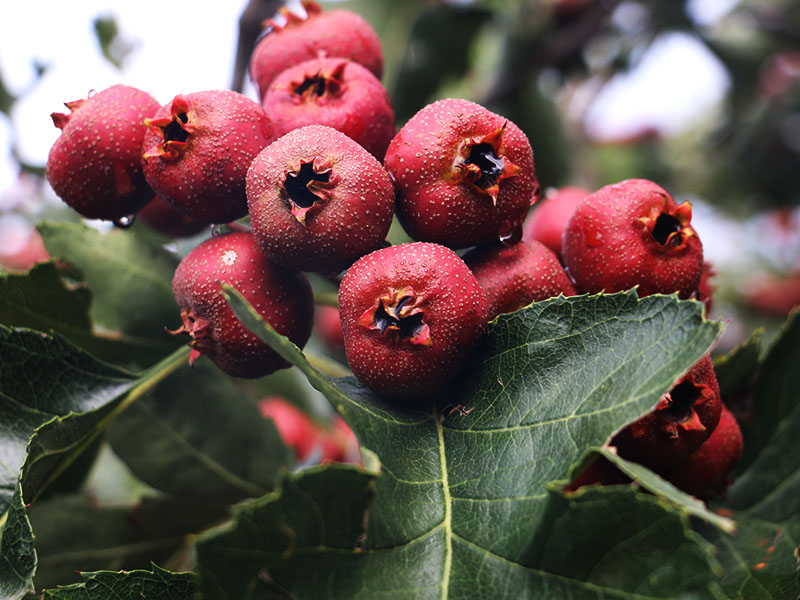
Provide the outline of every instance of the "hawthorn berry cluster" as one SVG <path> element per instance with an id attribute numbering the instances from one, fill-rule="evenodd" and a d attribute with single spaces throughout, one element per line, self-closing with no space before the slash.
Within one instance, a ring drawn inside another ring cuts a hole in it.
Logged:
<path id="1" fill-rule="evenodd" d="M 249 215 L 250 228 L 213 235 L 188 253 L 175 272 L 172 289 L 183 320 L 177 332 L 190 335 L 191 361 L 205 354 L 224 372 L 237 377 L 261 377 L 289 364 L 241 325 L 221 295 L 220 282 L 233 284 L 269 324 L 302 348 L 310 337 L 313 320 L 313 294 L 305 272 L 344 273 L 339 289 L 339 313 L 346 359 L 355 376 L 366 386 L 387 397 L 405 401 L 435 395 L 460 371 L 491 318 L 551 296 L 638 289 L 639 296 L 664 292 L 706 300 L 702 246 L 691 224 L 691 205 L 677 204 L 665 189 L 647 180 L 627 180 L 595 191 L 567 190 L 545 200 L 525 224 L 530 208 L 541 197 L 530 141 L 513 122 L 471 101 L 450 98 L 427 105 L 397 131 L 391 101 L 380 81 L 383 59 L 377 34 L 361 17 L 347 10 L 322 11 L 314 2 L 305 2 L 303 16 L 282 8 L 280 18 L 268 21 L 251 57 L 250 72 L 262 103 L 223 89 L 178 95 L 162 107 L 146 93 L 121 84 L 67 105 L 71 113 L 51 115 L 62 133 L 50 152 L 46 172 L 55 192 L 81 215 L 123 223 L 138 212 L 144 222 L 169 235 L 189 235 L 210 224 L 226 224 Z M 679 461 L 719 462 L 720 452 L 708 449 L 723 422 L 729 462 L 738 459 L 733 425 L 724 412 L 710 359 L 706 356 L 644 417 L 614 437 L 619 453 L 665 474 Z M 395 216 L 414 242 L 387 247 L 386 237 Z M 715 492 L 722 488 L 730 466 L 716 467 Z"/>

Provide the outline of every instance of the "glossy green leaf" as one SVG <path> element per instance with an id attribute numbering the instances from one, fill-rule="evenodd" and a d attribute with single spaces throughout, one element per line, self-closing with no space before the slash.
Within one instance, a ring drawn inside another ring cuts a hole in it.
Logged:
<path id="1" fill-rule="evenodd" d="M 179 259 L 161 247 L 122 229 L 101 233 L 80 223 L 44 222 L 38 228 L 51 255 L 66 260 L 84 275 L 93 295 L 91 314 L 97 324 L 108 330 L 122 333 L 133 339 L 156 340 L 169 343 L 171 339 L 163 328 L 177 328 L 180 324 L 179 312 L 171 291 L 171 281 Z M 172 343 L 180 344 L 179 340 Z"/>
<path id="2" fill-rule="evenodd" d="M 29 517 L 36 535 L 37 569 L 34 582 L 38 590 L 81 581 L 79 571 L 147 569 L 151 563 L 165 564 L 175 552 L 187 552 L 192 535 L 223 521 L 227 516 L 227 507 L 202 503 L 196 499 L 182 500 L 167 498 L 145 498 L 134 506 L 97 506 L 81 493 L 40 501 L 30 508 Z"/>
<path id="3" fill-rule="evenodd" d="M 176 496 L 231 503 L 249 497 L 258 497 L 273 489 L 280 471 L 288 468 L 292 460 L 289 449 L 283 443 L 272 421 L 263 418 L 255 402 L 241 394 L 232 381 L 210 362 L 200 360 L 192 367 L 186 366 L 124 412 L 108 429 L 107 438 L 116 453 L 141 480 L 155 488 Z"/>
<path id="4" fill-rule="evenodd" d="M 314 563 L 322 581 L 336 572 L 340 586 L 321 588 L 309 581 L 281 580 L 276 569 L 269 570 L 273 579 L 299 597 L 401 597 L 412 589 L 418 598 L 464 597 L 454 590 L 476 589 L 497 598 L 516 598 L 523 589 L 532 597 L 561 597 L 570 594 L 594 599 L 615 590 L 622 598 L 639 590 L 628 573 L 645 573 L 644 555 L 656 551 L 650 543 L 637 544 L 638 531 L 626 542 L 628 562 L 610 570 L 576 571 L 569 562 L 542 570 L 546 549 L 541 539 L 552 523 L 553 496 L 548 483 L 564 477 L 588 447 L 602 445 L 617 429 L 645 413 L 681 374 L 703 354 L 718 335 L 721 325 L 703 320 L 701 306 L 664 295 L 638 299 L 634 293 L 550 299 L 492 322 L 483 344 L 461 378 L 432 402 L 409 407 L 397 406 L 366 390 L 354 378 L 330 379 L 311 368 L 297 348 L 266 325 L 235 290 L 226 287 L 233 310 L 248 327 L 299 368 L 324 393 L 357 434 L 361 444 L 375 452 L 382 463 L 376 499 L 370 511 L 364 551 Z M 668 535 L 662 533 L 655 540 L 692 546 L 691 558 L 664 550 L 666 572 L 691 574 L 679 580 L 656 578 L 646 586 L 648 597 L 712 597 L 710 566 L 703 547 L 685 528 L 686 512 L 658 503 L 662 510 L 679 515 Z M 604 573 L 602 586 L 586 578 L 586 573 Z M 595 557 L 601 563 L 612 558 Z"/>
<path id="5" fill-rule="evenodd" d="M 197 591 L 196 577 L 191 573 L 174 573 L 153 565 L 152 571 L 138 570 L 126 572 L 117 572 L 105 571 L 80 573 L 85 582 L 44 591 L 43 599 L 51 600 L 190 600 Z"/>
<path id="6" fill-rule="evenodd" d="M 14 327 L 24 327 L 49 332 L 56 331 L 78 346 L 97 356 L 102 356 L 105 360 L 119 364 L 139 364 L 147 366 L 155 362 L 176 348 L 180 341 L 175 339 L 151 339 L 114 332 L 94 330 L 90 315 L 91 293 L 87 285 L 81 284 L 70 287 L 63 279 L 55 264 L 43 263 L 35 265 L 28 273 L 0 275 L 0 323 Z"/>

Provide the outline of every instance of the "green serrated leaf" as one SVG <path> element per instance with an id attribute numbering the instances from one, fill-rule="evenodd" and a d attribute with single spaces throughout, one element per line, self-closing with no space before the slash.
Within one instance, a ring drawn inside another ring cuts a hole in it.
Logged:
<path id="1" fill-rule="evenodd" d="M 15 590 L 2 597 L 17 598 L 29 587 L 36 563 L 32 535 L 25 508 L 99 435 L 116 414 L 186 361 L 187 351 L 183 349 L 138 376 L 104 363 L 75 347 L 62 337 L 24 329 L 10 329 L 0 324 L 0 448 L 3 458 L 0 474 L 0 508 L 6 521 L 0 546 L 3 560 L 0 564 L 0 590 Z"/>
<path id="2" fill-rule="evenodd" d="M 43 598 L 57 600 L 191 600 L 198 589 L 196 577 L 193 573 L 174 573 L 153 565 L 152 571 L 138 570 L 123 572 L 104 571 L 80 573 L 85 582 L 51 590 L 45 590 Z"/>
<path id="3" fill-rule="evenodd" d="M 274 488 L 279 472 L 289 466 L 292 460 L 289 449 L 283 443 L 273 423 L 262 417 L 255 403 L 241 394 L 229 378 L 212 365 L 199 362 L 193 368 L 185 367 L 131 407 L 112 424 L 107 433 L 107 438 L 116 453 L 141 480 L 155 488 L 172 495 L 232 503 L 244 498 L 261 496 Z"/>
<path id="4" fill-rule="evenodd" d="M 75 267 L 85 276 L 93 295 L 91 314 L 97 324 L 111 331 L 120 332 L 134 338 L 154 339 L 169 343 L 170 337 L 164 330 L 165 326 L 175 330 L 180 324 L 179 313 L 171 291 L 171 281 L 178 263 L 177 257 L 160 247 L 121 229 L 101 233 L 80 223 L 57 222 L 43 222 L 38 227 L 48 251 L 54 257 L 62 258 Z"/>
<path id="5" fill-rule="evenodd" d="M 180 340 L 147 338 L 116 333 L 94 331 L 90 315 L 91 293 L 86 285 L 68 286 L 53 263 L 44 263 L 35 265 L 28 273 L 0 275 L 0 322 L 11 327 L 25 327 L 42 331 L 56 331 L 78 346 L 113 363 L 138 363 L 144 366 L 149 366 L 176 348 Z"/>
<path id="6" fill-rule="evenodd" d="M 197 545 L 198 561 L 204 598 L 245 598 L 259 584 L 256 577 L 264 567 L 278 567 L 293 557 L 298 564 L 304 563 L 308 555 L 328 555 L 333 557 L 353 555 L 363 539 L 366 512 L 374 496 L 374 482 L 377 472 L 350 465 L 330 464 L 308 469 L 298 474 L 288 475 L 276 491 L 237 509 L 232 522 L 202 536 Z M 323 585 L 330 586 L 333 582 L 329 581 Z"/>
<path id="7" fill-rule="evenodd" d="M 177 551 L 187 547 L 190 535 L 223 521 L 227 516 L 227 507 L 205 504 L 196 499 L 184 500 L 169 498 L 144 498 L 139 504 L 132 506 L 97 506 L 83 495 L 69 495 L 38 502 L 29 510 L 29 517 L 35 531 L 38 560 L 35 582 L 37 590 L 81 581 L 78 572 L 84 571 L 145 569 L 153 562 L 163 564 Z"/>
<path id="8" fill-rule="evenodd" d="M 565 478 L 571 465 L 591 446 L 600 446 L 618 429 L 647 412 L 672 383 L 706 352 L 721 330 L 721 324 L 704 321 L 700 305 L 663 295 L 638 299 L 635 292 L 551 299 L 499 318 L 491 324 L 481 349 L 458 381 L 427 405 L 402 408 L 365 389 L 354 378 L 330 379 L 311 367 L 298 348 L 266 325 L 238 292 L 227 286 L 228 300 L 239 320 L 307 375 L 311 383 L 326 395 L 356 433 L 362 445 L 378 454 L 382 466 L 375 503 L 370 511 L 365 549 L 359 556 L 341 555 L 314 563 L 324 582 L 327 572 L 348 584 L 323 591 L 308 580 L 282 581 L 279 569 L 268 569 L 272 579 L 299 597 L 402 597 L 431 598 L 463 597 L 453 590 L 482 590 L 496 598 L 517 597 L 522 589 L 531 597 L 565 597 L 568 593 L 588 598 L 637 593 L 630 576 L 620 572 L 598 586 L 563 564 L 561 574 L 541 570 L 545 549 L 537 539 L 551 525 L 551 481 Z M 661 567 L 673 573 L 691 572 L 678 583 L 655 577 L 646 597 L 713 597 L 710 563 L 664 553 L 676 560 Z M 654 551 L 652 545 L 629 540 L 625 570 L 642 574 L 637 557 Z M 684 534 L 682 530 L 655 537 L 674 540 Z"/>

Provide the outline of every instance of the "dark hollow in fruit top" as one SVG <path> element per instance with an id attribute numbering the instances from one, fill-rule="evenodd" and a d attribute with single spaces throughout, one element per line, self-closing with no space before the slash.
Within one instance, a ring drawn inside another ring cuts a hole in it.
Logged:
<path id="1" fill-rule="evenodd" d="M 322 173 L 315 173 L 312 163 L 303 163 L 298 173 L 288 172 L 284 184 L 284 189 L 293 203 L 297 206 L 303 208 L 309 208 L 320 198 L 310 190 L 308 185 L 311 181 L 328 182 L 330 178 L 330 171 L 326 171 Z"/>
<path id="2" fill-rule="evenodd" d="M 181 126 L 188 122 L 188 117 L 185 113 L 181 113 L 164 128 L 164 137 L 165 141 L 186 142 L 190 134 Z"/>
<path id="3" fill-rule="evenodd" d="M 481 176 L 474 184 L 483 189 L 487 189 L 496 183 L 497 179 L 503 172 L 505 165 L 504 159 L 496 156 L 494 149 L 490 144 L 484 142 L 471 147 L 469 156 L 465 162 L 479 167 L 481 171 Z"/>
<path id="4" fill-rule="evenodd" d="M 685 421 L 690 417 L 694 403 L 701 397 L 701 390 L 690 381 L 685 380 L 674 387 L 670 392 L 671 404 L 662 410 L 660 414 L 666 419 L 675 423 L 680 423 Z"/>
<path id="5" fill-rule="evenodd" d="M 680 234 L 682 226 L 679 220 L 675 217 L 665 213 L 661 213 L 657 218 L 651 234 L 657 242 L 663 246 L 669 243 L 674 246 L 679 246 L 683 240 Z"/>
<path id="6" fill-rule="evenodd" d="M 307 91 L 313 88 L 313 93 L 317 96 L 323 96 L 326 91 L 327 80 L 319 74 L 312 77 L 307 77 L 298 85 L 293 90 L 294 93 L 301 96 Z"/>
<path id="7" fill-rule="evenodd" d="M 411 338 L 418 334 L 423 324 L 423 313 L 419 312 L 405 317 L 396 317 L 389 314 L 385 308 L 382 301 L 375 312 L 375 323 L 383 336 L 388 328 L 392 326 L 397 327 L 401 339 Z M 399 313 L 405 305 L 413 299 L 409 296 L 406 296 L 399 301 L 397 306 L 394 312 Z"/>

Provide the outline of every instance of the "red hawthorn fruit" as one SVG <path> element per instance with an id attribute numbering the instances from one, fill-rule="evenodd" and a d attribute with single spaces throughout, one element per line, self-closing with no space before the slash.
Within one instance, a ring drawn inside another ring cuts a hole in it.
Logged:
<path id="1" fill-rule="evenodd" d="M 340 416 L 335 416 L 331 426 L 325 427 L 315 422 L 297 407 L 281 397 L 271 396 L 260 400 L 259 407 L 262 415 L 273 420 L 285 444 L 294 450 L 296 461 L 302 462 L 311 456 L 315 450 L 320 452 L 320 462 L 358 462 L 358 442 L 353 433 Z"/>
<path id="2" fill-rule="evenodd" d="M 710 314 L 713 304 L 714 285 L 710 282 L 717 274 L 710 262 L 704 260 L 702 275 L 696 291 L 692 297 L 704 303 L 706 312 L 706 315 Z"/>
<path id="3" fill-rule="evenodd" d="M 521 224 L 529 209 L 534 191 L 537 186 L 532 149 L 524 133 L 512 122 L 475 103 L 458 99 L 445 99 L 430 104 L 419 111 L 404 125 L 390 143 L 384 163 L 395 180 L 397 192 L 396 212 L 403 228 L 415 240 L 434 242 L 456 249 L 492 243 L 502 238 L 517 242 L 521 236 Z"/>
<path id="4" fill-rule="evenodd" d="M 253 234 L 260 247 L 271 260 L 285 266 L 305 271 L 338 272 L 349 266 L 356 259 L 381 246 L 391 226 L 394 203 L 393 187 L 389 175 L 379 162 L 361 146 L 341 132 L 326 126 L 310 125 L 287 133 L 262 151 L 253 161 L 247 174 L 247 196 Z"/>
<path id="5" fill-rule="evenodd" d="M 573 284 L 553 251 L 543 244 L 534 240 L 522 241 L 512 246 L 507 246 L 499 242 L 493 245 L 474 248 L 463 255 L 463 260 L 474 274 L 486 296 L 489 308 L 488 319 L 493 319 L 499 314 L 512 312 L 529 304 L 534 301 L 542 300 L 562 294 L 568 296 L 576 294 Z"/>
<path id="6" fill-rule="evenodd" d="M 257 154 L 275 138 L 272 122 L 257 103 L 243 95 L 229 90 L 215 90 L 178 95 L 144 122 L 150 128 L 145 135 L 142 146 L 142 158 L 145 177 L 154 190 L 190 218 L 207 223 L 226 223 L 247 215 L 245 178 L 248 167 Z"/>
<path id="7" fill-rule="evenodd" d="M 340 57 L 349 59 L 362 65 L 380 79 L 383 68 L 383 56 L 380 41 L 376 32 L 360 15 L 348 10 L 335 10 L 323 12 L 316 2 L 304 1 L 305 18 L 284 7 L 279 11 L 287 23 L 283 24 L 273 19 L 265 21 L 263 34 L 256 44 L 250 62 L 250 75 L 259 92 L 259 98 L 264 98 L 268 87 L 275 77 L 288 68 L 310 59 L 322 57 Z"/>
<path id="8" fill-rule="evenodd" d="M 677 293 L 681 299 L 690 298 L 698 288 L 703 269 L 703 255 L 701 242 L 691 224 L 691 204 L 687 202 L 680 205 L 661 187 L 651 181 L 640 179 L 631 179 L 601 188 L 580 202 L 569 219 L 563 234 L 562 259 L 579 293 L 617 292 L 638 286 L 639 297 L 657 293 Z"/>
<path id="9" fill-rule="evenodd" d="M 581 200 L 591 194 L 589 190 L 578 187 L 566 187 L 559 189 L 549 190 L 544 198 L 537 203 L 523 225 L 523 240 L 536 240 L 544 244 L 560 257 L 562 249 L 562 235 L 568 219 Z"/>
<path id="10" fill-rule="evenodd" d="M 195 220 L 183 214 L 160 196 L 156 195 L 138 214 L 137 218 L 151 229 L 165 236 L 172 238 L 190 237 L 202 231 L 208 227 L 207 223 Z"/>
<path id="11" fill-rule="evenodd" d="M 383 248 L 364 256 L 351 266 L 343 277 L 339 291 L 339 305 L 347 360 L 354 374 L 366 387 L 397 400 L 410 400 L 430 396 L 449 382 L 462 365 L 484 330 L 487 320 L 487 306 L 485 297 L 475 277 L 466 265 L 452 250 L 437 244 L 415 242 Z"/>
<path id="12" fill-rule="evenodd" d="M 344 343 L 341 322 L 338 308 L 330 306 L 317 306 L 315 318 L 315 328 L 320 337 L 327 346 L 332 349 L 338 349 L 343 348 Z"/>
<path id="13" fill-rule="evenodd" d="M 172 333 L 187 333 L 191 338 L 190 364 L 204 353 L 222 370 L 232 376 L 246 378 L 260 377 L 290 365 L 241 324 L 221 294 L 220 283 L 225 282 L 235 287 L 273 328 L 299 346 L 304 346 L 310 335 L 313 319 L 313 297 L 310 284 L 303 274 L 277 265 L 267 260 L 257 247 L 250 232 L 232 232 L 207 239 L 186 255 L 177 268 L 172 283 L 174 297 L 181 310 L 182 326 Z"/>
<path id="14" fill-rule="evenodd" d="M 743 446 L 741 430 L 733 414 L 723 405 L 719 423 L 706 441 L 683 461 L 675 465 L 665 473 L 665 477 L 680 489 L 703 500 L 724 495 L 731 480 L 732 471 L 741 457 Z"/>
<path id="15" fill-rule="evenodd" d="M 47 178 L 55 192 L 66 204 L 87 218 L 117 221 L 133 215 L 152 198 L 153 193 L 143 175 L 141 161 L 141 146 L 146 129 L 141 122 L 159 109 L 159 103 L 146 92 L 120 84 L 90 95 L 87 99 L 64 103 L 71 113 L 51 113 L 52 121 L 62 132 L 51 148 L 46 165 Z"/>
<path id="16" fill-rule="evenodd" d="M 326 125 L 343 132 L 362 146 L 381 162 L 389 144 L 395 133 L 395 118 L 390 98 L 387 91 L 376 77 L 362 65 L 342 58 L 320 58 L 310 60 L 285 70 L 274 79 L 267 90 L 262 103 L 263 108 L 272 120 L 278 136 L 306 125 Z"/>
<path id="17" fill-rule="evenodd" d="M 616 447 L 621 457 L 641 464 L 658 472 L 663 472 L 695 451 L 711 434 L 719 422 L 722 406 L 719 388 L 710 355 L 706 354 L 664 395 L 653 410 L 618 433 L 611 442 Z"/>

